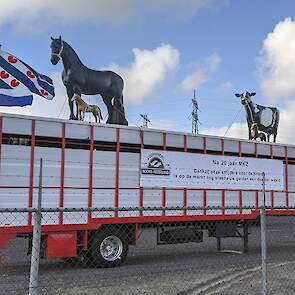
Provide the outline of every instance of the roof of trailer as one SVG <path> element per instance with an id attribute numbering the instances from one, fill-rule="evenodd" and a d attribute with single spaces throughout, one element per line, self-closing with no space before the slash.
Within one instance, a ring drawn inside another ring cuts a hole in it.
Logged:
<path id="1" fill-rule="evenodd" d="M 87 122 L 82 121 L 54 118 L 34 116 L 6 113 L 0 112 L 0 116 L 7 117 L 23 119 L 28 119 L 42 121 L 62 123 L 81 125 L 95 126 L 100 127 L 98 126 L 109 128 L 116 128 L 132 130 L 144 130 L 145 132 L 149 132 L 166 133 L 178 135 L 184 135 L 196 137 L 203 137 L 215 139 L 224 139 L 228 140 L 245 142 L 249 142 L 253 143 L 253 141 L 245 139 L 239 138 L 228 137 L 208 135 L 204 134 L 195 134 L 187 132 L 176 131 L 168 130 L 157 129 L 147 128 L 132 126 L 118 125 L 101 123 Z M 263 142 L 264 144 L 280 146 L 286 146 L 295 147 L 293 144 L 281 143 Z M 262 142 L 255 141 L 259 144 Z"/>

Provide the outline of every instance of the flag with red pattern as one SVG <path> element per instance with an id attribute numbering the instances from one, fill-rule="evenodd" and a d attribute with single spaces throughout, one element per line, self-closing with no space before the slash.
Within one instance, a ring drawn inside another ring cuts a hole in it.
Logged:
<path id="1" fill-rule="evenodd" d="M 31 105 L 33 100 L 33 94 L 39 95 L 46 99 L 50 100 L 55 96 L 54 90 L 53 81 L 48 77 L 37 72 L 31 67 L 22 61 L 11 54 L 3 51 L 2 51 L 0 47 L 0 106 L 20 106 Z"/>

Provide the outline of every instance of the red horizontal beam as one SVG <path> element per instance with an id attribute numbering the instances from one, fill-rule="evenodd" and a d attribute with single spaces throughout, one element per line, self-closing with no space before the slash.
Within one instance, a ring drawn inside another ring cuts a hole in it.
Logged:
<path id="1" fill-rule="evenodd" d="M 61 231 L 76 230 L 92 230 L 96 229 L 105 224 L 114 224 L 135 223 L 164 222 L 199 221 L 232 220 L 236 220 L 255 219 L 259 214 L 259 210 L 255 210 L 250 214 L 229 214 L 221 215 L 223 214 L 215 215 L 193 215 L 165 216 L 148 216 L 128 217 L 124 217 L 92 218 L 90 223 L 86 224 L 80 224 L 58 225 L 42 225 L 42 233 L 51 232 Z M 0 227 L 0 233 L 29 233 L 33 231 L 33 226 L 6 226 L 4 227 Z M 294 212 L 292 215 L 295 215 L 295 209 Z"/>
<path id="2" fill-rule="evenodd" d="M 263 190 L 251 189 L 233 189 L 215 188 L 217 189 L 211 188 L 166 188 L 166 191 L 185 191 L 183 190 L 192 191 L 214 191 L 237 192 L 241 191 L 246 192 L 252 192 L 261 191 Z M 5 186 L 0 186 L 0 189 L 27 189 L 30 187 L 26 186 L 11 186 L 3 185 Z M 82 187 L 68 186 L 64 186 L 64 189 L 75 189 L 80 190 L 84 189 L 87 190 L 90 188 L 87 186 Z M 115 190 L 115 187 L 93 187 L 93 189 L 100 190 Z M 122 190 L 140 190 L 140 187 L 119 187 L 121 191 Z M 60 186 L 43 186 L 42 189 L 60 189 Z M 286 190 L 266 190 L 266 192 L 271 192 L 271 191 L 279 193 L 284 192 L 286 192 Z M 144 190 L 162 190 L 162 188 L 161 187 L 157 188 L 150 188 L 144 187 Z M 288 193 L 295 193 L 295 191 L 289 191 L 288 189 Z M 34 186 L 33 189 L 38 189 L 38 186 Z"/>

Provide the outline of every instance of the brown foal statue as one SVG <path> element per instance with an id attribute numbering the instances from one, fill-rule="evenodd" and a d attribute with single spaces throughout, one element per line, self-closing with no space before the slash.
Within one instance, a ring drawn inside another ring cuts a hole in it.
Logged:
<path id="1" fill-rule="evenodd" d="M 85 102 L 79 95 L 75 94 L 72 99 L 72 101 L 76 101 L 77 107 L 77 118 L 82 121 L 84 120 L 85 114 L 86 112 L 90 112 L 93 114 L 96 123 L 100 123 L 100 122 L 102 119 L 101 111 L 99 107 L 96 105 L 90 105 Z"/>

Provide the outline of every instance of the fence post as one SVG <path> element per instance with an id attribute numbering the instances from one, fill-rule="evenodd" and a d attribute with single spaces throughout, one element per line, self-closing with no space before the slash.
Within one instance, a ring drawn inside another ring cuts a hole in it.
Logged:
<path id="1" fill-rule="evenodd" d="M 267 275 L 266 250 L 266 211 L 265 206 L 266 208 L 265 191 L 265 174 L 263 171 L 262 175 L 263 179 L 262 187 L 263 185 L 263 191 L 262 189 L 263 196 L 263 200 L 260 217 L 261 215 L 261 254 L 262 262 L 261 260 L 262 274 L 262 294 L 265 295 L 267 294 Z"/>
<path id="2" fill-rule="evenodd" d="M 32 244 L 31 265 L 30 272 L 29 295 L 36 295 L 39 293 L 38 290 L 38 281 L 39 265 L 40 257 L 41 235 L 41 226 L 42 216 L 41 212 L 42 194 L 42 180 L 43 164 L 43 160 L 41 157 L 40 161 L 39 180 L 38 200 L 37 209 L 34 215 L 33 241 Z"/>

